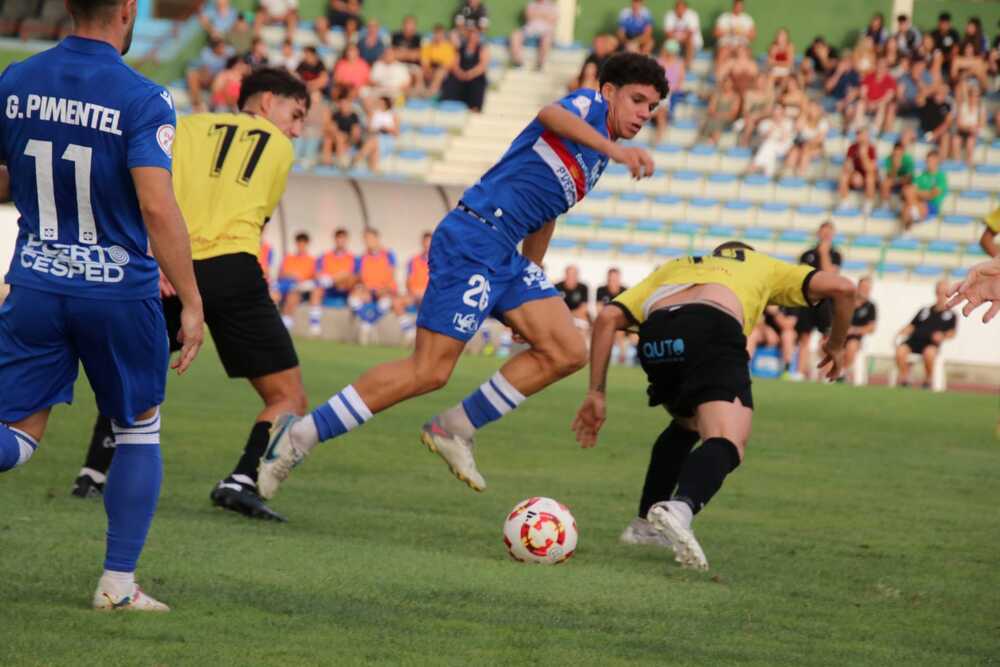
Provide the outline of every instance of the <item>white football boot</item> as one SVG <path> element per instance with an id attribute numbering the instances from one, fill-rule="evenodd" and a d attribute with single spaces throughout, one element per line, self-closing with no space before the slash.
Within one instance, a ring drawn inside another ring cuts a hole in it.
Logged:
<path id="1" fill-rule="evenodd" d="M 303 461 L 307 453 L 295 447 L 291 441 L 291 427 L 302 418 L 289 414 L 278 416 L 270 430 L 270 437 L 268 446 L 260 460 L 258 471 L 257 489 L 260 496 L 265 499 L 272 499 L 277 492 L 282 482 L 286 480 L 292 469 Z"/>
<path id="2" fill-rule="evenodd" d="M 133 585 L 133 590 L 131 594 L 123 596 L 118 596 L 105 590 L 100 582 L 93 598 L 92 608 L 99 611 L 134 611 L 157 612 L 170 612 L 169 606 L 144 593 L 138 585 Z"/>
<path id="3" fill-rule="evenodd" d="M 621 543 L 632 545 L 651 545 L 673 550 L 673 546 L 668 538 L 645 519 L 636 516 L 624 530 L 619 539 Z"/>
<path id="4" fill-rule="evenodd" d="M 675 555 L 675 559 L 682 567 L 705 571 L 709 569 L 706 557 L 692 530 L 681 518 L 671 511 L 667 502 L 662 502 L 653 505 L 646 516 L 649 522 L 670 541 Z"/>
<path id="5" fill-rule="evenodd" d="M 486 482 L 477 469 L 473 454 L 474 440 L 470 438 L 466 438 L 450 432 L 443 427 L 438 417 L 434 417 L 421 428 L 421 440 L 431 452 L 437 453 L 447 464 L 454 475 L 475 491 L 480 492 L 486 490 Z"/>

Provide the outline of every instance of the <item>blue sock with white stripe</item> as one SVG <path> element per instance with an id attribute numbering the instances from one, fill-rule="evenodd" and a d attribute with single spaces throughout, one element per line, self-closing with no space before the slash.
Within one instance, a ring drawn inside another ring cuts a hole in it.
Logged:
<path id="1" fill-rule="evenodd" d="M 497 420 L 515 408 L 526 399 L 499 371 L 461 402 L 471 424 L 478 430 L 487 424 Z"/>
<path id="2" fill-rule="evenodd" d="M 19 430 L 0 423 L 0 472 L 4 472 L 24 464 L 29 460 L 37 448 L 38 444 L 32 437 Z"/>
<path id="3" fill-rule="evenodd" d="M 373 417 L 372 413 L 353 386 L 349 385 L 340 392 L 332 397 L 328 402 L 315 409 L 307 420 L 311 419 L 314 423 L 318 443 L 344 434 L 363 424 Z M 307 439 L 304 443 L 307 447 L 313 444 Z M 298 435 L 293 428 L 293 436 Z M 296 439 L 297 445 L 302 441 Z"/>
<path id="4" fill-rule="evenodd" d="M 128 427 L 122 426 L 116 421 L 112 424 L 116 445 L 116 449 L 103 494 L 108 523 L 106 546 L 105 570 L 117 572 L 134 572 L 156 509 L 162 478 L 162 462 L 160 448 L 160 417 L 158 409 L 153 417 Z"/>

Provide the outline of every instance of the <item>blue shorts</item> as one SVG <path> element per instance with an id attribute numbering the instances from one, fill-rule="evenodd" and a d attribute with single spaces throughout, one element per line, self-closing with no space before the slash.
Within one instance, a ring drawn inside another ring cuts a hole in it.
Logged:
<path id="1" fill-rule="evenodd" d="M 470 340 L 487 317 L 492 316 L 502 319 L 502 315 L 530 301 L 560 295 L 539 267 L 510 247 L 500 231 L 462 211 L 452 210 L 434 231 L 429 254 L 429 282 L 419 309 L 417 326 L 463 341 Z"/>
<path id="2" fill-rule="evenodd" d="M 74 386 L 81 361 L 95 395 L 100 413 L 113 418 L 123 425 L 131 425 L 136 417 L 163 402 L 169 356 L 166 328 L 160 299 L 121 301 L 81 298 L 46 292 L 15 285 L 0 310 L 0 422 L 14 423 L 56 404 L 72 402 Z"/>

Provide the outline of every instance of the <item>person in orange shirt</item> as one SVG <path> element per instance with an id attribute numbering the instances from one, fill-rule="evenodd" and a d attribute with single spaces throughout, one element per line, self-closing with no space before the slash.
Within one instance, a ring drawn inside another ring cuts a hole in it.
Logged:
<path id="1" fill-rule="evenodd" d="M 395 254 L 391 250 L 387 250 L 382 247 L 379 232 L 370 228 L 365 230 L 364 235 L 365 253 L 358 258 L 356 269 L 360 281 L 371 294 L 373 299 L 378 300 L 387 297 L 394 297 L 398 295 L 398 288 L 395 276 L 396 264 Z"/>
<path id="2" fill-rule="evenodd" d="M 407 266 L 407 295 L 411 304 L 419 306 L 422 300 L 429 281 L 429 250 L 432 236 L 431 232 L 424 232 L 421 239 L 422 252 L 410 259 Z"/>
<path id="3" fill-rule="evenodd" d="M 345 228 L 337 228 L 333 234 L 334 248 L 323 255 L 317 260 L 316 271 L 316 285 L 312 291 L 310 299 L 310 335 L 319 335 L 321 330 L 322 305 L 328 304 L 334 307 L 342 307 L 346 305 L 348 296 L 357 281 L 355 269 L 357 257 L 348 250 L 349 236 Z"/>
<path id="4" fill-rule="evenodd" d="M 282 262 L 278 282 L 278 289 L 284 301 L 282 309 L 282 320 L 287 328 L 292 329 L 294 314 L 305 293 L 307 299 L 315 284 L 316 270 L 316 260 L 309 252 L 310 237 L 305 232 L 300 232 L 295 237 L 296 251 L 292 254 L 286 255 Z"/>

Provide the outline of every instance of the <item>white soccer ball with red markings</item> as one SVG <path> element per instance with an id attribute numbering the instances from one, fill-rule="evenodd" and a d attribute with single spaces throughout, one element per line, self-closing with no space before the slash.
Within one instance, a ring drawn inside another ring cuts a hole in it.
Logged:
<path id="1" fill-rule="evenodd" d="M 547 564 L 560 564 L 572 556 L 576 548 L 578 536 L 575 519 L 567 507 L 553 499 L 544 497 L 532 497 L 521 502 L 508 514 L 504 526 L 504 542 L 511 557 L 520 562 Z"/>

